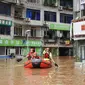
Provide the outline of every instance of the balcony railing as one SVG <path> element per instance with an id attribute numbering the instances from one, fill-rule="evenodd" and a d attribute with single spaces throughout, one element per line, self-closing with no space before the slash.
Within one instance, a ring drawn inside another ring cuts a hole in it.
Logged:
<path id="1" fill-rule="evenodd" d="M 44 0 L 44 6 L 57 6 L 57 4 L 55 3 L 59 3 L 55 0 Z"/>
<path id="2" fill-rule="evenodd" d="M 14 38 L 19 39 L 27 39 L 27 36 L 18 35 L 14 35 Z M 29 39 L 38 40 L 39 40 L 43 37 L 29 37 Z"/>
<path id="3" fill-rule="evenodd" d="M 16 3 L 16 0 L 0 0 L 3 2 L 14 3 Z"/>

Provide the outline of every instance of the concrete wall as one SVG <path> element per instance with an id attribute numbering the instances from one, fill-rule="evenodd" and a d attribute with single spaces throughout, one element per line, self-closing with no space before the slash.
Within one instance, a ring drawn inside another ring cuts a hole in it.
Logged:
<path id="1" fill-rule="evenodd" d="M 14 13 L 15 9 L 13 4 L 11 7 L 11 17 L 5 16 L 0 15 L 0 19 L 11 20 L 14 22 L 11 28 L 11 37 L 9 38 L 13 38 L 14 34 L 14 26 L 15 24 L 14 23 L 20 24 L 24 25 L 25 24 L 33 26 L 37 27 L 35 26 L 41 26 L 45 23 L 44 20 L 44 11 L 47 11 L 56 12 L 56 17 L 57 15 L 56 20 L 56 22 L 48 22 L 47 23 L 49 26 L 49 23 L 56 23 L 54 24 L 59 23 L 60 23 L 60 13 L 73 14 L 71 11 L 60 11 L 59 12 L 58 7 L 55 7 L 43 6 L 43 1 L 45 0 L 40 0 L 40 3 L 29 3 L 25 1 L 27 0 L 24 0 L 24 4 L 25 8 L 24 6 L 22 16 L 24 18 L 26 18 L 26 8 L 36 9 L 41 11 L 40 21 L 34 20 L 30 20 L 30 22 L 27 22 L 26 24 L 26 22 L 22 20 L 21 22 L 21 20 L 17 20 L 12 17 L 14 17 Z M 37 36 L 40 36 L 40 32 L 42 31 L 38 30 L 37 30 L 36 34 L 37 32 Z M 24 30 L 23 30 L 22 35 L 24 35 Z M 23 26 L 23 29 L 27 28 L 24 26 Z M 5 37 L 6 37 L 6 36 L 5 35 Z"/>

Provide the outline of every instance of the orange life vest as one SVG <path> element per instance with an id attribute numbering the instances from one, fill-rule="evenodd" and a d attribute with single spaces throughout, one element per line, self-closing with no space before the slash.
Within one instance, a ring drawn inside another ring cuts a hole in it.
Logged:
<path id="1" fill-rule="evenodd" d="M 45 53 L 44 56 L 44 58 L 49 58 L 49 54 L 47 53 Z"/>

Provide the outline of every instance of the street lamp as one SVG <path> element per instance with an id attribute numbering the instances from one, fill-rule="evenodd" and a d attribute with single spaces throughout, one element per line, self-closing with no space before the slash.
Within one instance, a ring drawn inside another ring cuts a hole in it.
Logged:
<path id="1" fill-rule="evenodd" d="M 27 36 L 27 44 L 26 42 L 27 46 L 27 51 L 28 49 L 28 39 L 30 35 L 31 30 L 26 30 L 25 33 Z"/>

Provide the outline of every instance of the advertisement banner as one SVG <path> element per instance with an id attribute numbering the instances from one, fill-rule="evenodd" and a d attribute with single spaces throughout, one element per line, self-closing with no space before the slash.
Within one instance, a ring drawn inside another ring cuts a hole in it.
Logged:
<path id="1" fill-rule="evenodd" d="M 60 24 L 50 24 L 50 27 L 49 28 L 53 30 L 68 30 L 69 32 L 70 28 L 70 24 L 64 24 L 58 23 Z"/>
<path id="2" fill-rule="evenodd" d="M 81 21 L 83 22 L 79 22 L 73 23 L 73 34 L 74 40 L 85 39 L 85 21 Z"/>
<path id="3" fill-rule="evenodd" d="M 85 4 L 85 0 L 80 0 L 81 5 L 82 4 Z"/>
<path id="4" fill-rule="evenodd" d="M 0 46 L 29 46 L 38 47 L 42 46 L 42 45 L 41 41 L 37 40 L 30 40 L 26 41 L 26 39 L 23 43 L 23 40 L 12 40 L 4 39 L 0 39 Z"/>

